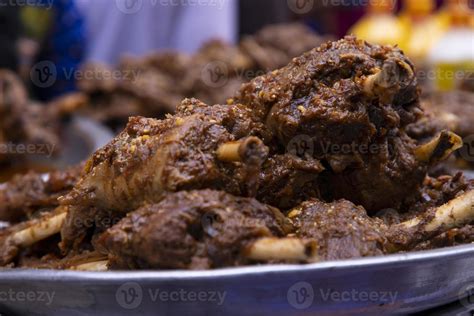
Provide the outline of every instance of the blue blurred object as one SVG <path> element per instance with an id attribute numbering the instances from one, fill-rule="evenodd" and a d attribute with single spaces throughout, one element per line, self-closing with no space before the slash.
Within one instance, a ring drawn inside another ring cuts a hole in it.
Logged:
<path id="1" fill-rule="evenodd" d="M 85 25 L 85 21 L 74 0 L 37 0 L 36 5 L 48 10 L 54 10 L 52 25 L 51 29 L 42 47 L 37 59 L 37 65 L 48 62 L 56 68 L 50 69 L 48 73 L 54 73 L 56 77 L 52 85 L 42 86 L 35 85 L 34 89 L 38 98 L 42 100 L 48 100 L 76 89 L 75 80 L 75 74 L 84 58 L 86 41 Z"/>

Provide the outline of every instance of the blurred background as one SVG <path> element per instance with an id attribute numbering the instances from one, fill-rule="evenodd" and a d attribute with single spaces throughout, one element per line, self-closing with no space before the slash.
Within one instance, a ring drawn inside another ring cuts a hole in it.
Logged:
<path id="1" fill-rule="evenodd" d="M 474 34 L 473 0 L 186 0 L 0 0 L 0 168 L 11 170 L 8 175 L 34 167 L 18 168 L 11 167 L 35 156 L 34 168 L 54 163 L 55 167 L 79 162 L 123 127 L 130 116 L 139 115 L 160 118 L 171 112 L 184 97 L 196 97 L 209 104 L 224 103 L 241 84 L 257 76 L 286 65 L 293 58 L 325 42 L 351 34 L 375 44 L 398 45 L 416 64 L 426 110 L 467 139 L 466 144 L 474 144 Z M 18 151 L 17 144 L 29 144 L 34 155 Z M 469 166 L 474 160 L 469 147 L 462 166 Z M 39 145 L 51 145 L 50 156 L 39 152 Z"/>

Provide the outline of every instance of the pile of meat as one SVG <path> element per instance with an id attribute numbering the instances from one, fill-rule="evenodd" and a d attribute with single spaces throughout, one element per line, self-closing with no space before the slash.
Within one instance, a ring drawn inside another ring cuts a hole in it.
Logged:
<path id="1" fill-rule="evenodd" d="M 162 117 L 167 113 L 174 113 L 176 105 L 185 97 L 195 97 L 209 104 L 222 104 L 244 83 L 271 70 L 285 66 L 293 58 L 323 43 L 325 39 L 315 34 L 308 28 L 300 24 L 286 24 L 266 27 L 255 35 L 244 38 L 240 45 L 234 46 L 218 40 L 213 40 L 207 43 L 194 55 L 172 52 L 157 53 L 143 58 L 124 58 L 114 70 L 103 65 L 91 64 L 83 68 L 84 78 L 79 79 L 79 87 L 82 92 L 82 98 L 87 97 L 89 101 L 86 106 L 80 109 L 81 113 L 113 127 L 123 129 L 130 116 Z"/>
<path id="2" fill-rule="evenodd" d="M 58 114 L 53 107 L 50 108 L 44 107 L 29 100 L 27 92 L 23 84 L 15 74 L 6 70 L 0 70 L 0 147 L 0 163 L 5 163 L 13 157 L 19 157 L 18 152 L 12 147 L 20 144 L 25 147 L 36 145 L 49 146 L 54 148 L 58 148 L 59 140 L 57 131 L 58 127 Z"/>
<path id="3" fill-rule="evenodd" d="M 12 267 L 62 268 L 84 270 L 125 269 L 205 269 L 267 263 L 302 263 L 372 256 L 472 242 L 474 234 L 473 184 L 461 175 L 427 178 L 427 171 L 463 145 L 460 137 L 445 130 L 422 143 L 407 132 L 409 126 L 424 119 L 413 65 L 398 48 L 370 44 L 350 36 L 335 42 L 328 42 L 292 60 L 287 66 L 258 77 L 240 87 L 225 105 L 209 105 L 197 99 L 184 99 L 173 114 L 163 119 L 131 117 L 127 126 L 114 140 L 93 155 L 81 172 L 73 173 L 55 185 L 39 184 L 34 197 L 26 198 L 24 212 L 17 199 L 2 198 L 6 201 L 0 219 L 30 218 L 0 231 L 0 265 Z M 31 179 L 18 178 L 2 187 L 4 197 L 19 190 L 15 183 L 38 180 L 30 174 Z M 261 45 L 262 50 L 273 48 L 257 41 L 249 45 Z"/>

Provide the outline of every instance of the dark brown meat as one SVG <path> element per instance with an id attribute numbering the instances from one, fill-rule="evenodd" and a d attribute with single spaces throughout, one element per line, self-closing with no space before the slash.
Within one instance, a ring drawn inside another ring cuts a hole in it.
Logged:
<path id="1" fill-rule="evenodd" d="M 423 100 L 423 107 L 428 113 L 432 113 L 431 117 L 434 122 L 444 129 L 450 128 L 449 129 L 463 137 L 467 137 L 474 134 L 474 124 L 472 123 L 474 120 L 474 93 L 465 91 L 455 91 L 451 92 L 445 92 L 433 93 Z"/>
<path id="2" fill-rule="evenodd" d="M 57 150 L 59 147 L 59 139 L 57 132 L 59 122 L 57 115 L 54 110 L 29 101 L 26 89 L 18 77 L 13 73 L 6 70 L 0 70 L 0 144 L 24 144 L 22 145 L 35 144 L 48 145 Z M 0 161 L 6 159 L 8 155 L 2 152 L 0 154 Z"/>
<path id="3" fill-rule="evenodd" d="M 291 24 L 280 24 L 267 26 L 253 36 L 247 36 L 241 41 L 240 46 L 245 53 L 252 58 L 259 68 L 269 71 L 283 67 L 293 58 L 302 54 L 322 44 L 329 39 L 317 35 L 311 29 L 300 23 L 293 23 Z"/>
<path id="4" fill-rule="evenodd" d="M 58 171 L 42 174 L 31 172 L 25 175 L 17 175 L 10 181 L 6 183 L 0 184 L 0 221 L 16 222 L 26 219 L 36 212 L 45 210 L 46 211 L 56 208 L 59 204 L 58 198 L 68 193 L 74 186 L 78 180 L 82 170 L 82 166 L 77 166 L 64 171 Z"/>
<path id="5" fill-rule="evenodd" d="M 467 180 L 465 176 L 459 171 L 455 176 L 447 176 L 447 175 L 436 178 L 427 177 L 424 182 L 423 186 L 421 190 L 420 198 L 414 201 L 407 206 L 408 210 L 403 212 L 402 213 L 402 221 L 410 219 L 417 215 L 423 214 L 425 212 L 430 208 L 438 207 L 454 199 L 464 193 L 474 189 L 474 180 Z"/>
<path id="6" fill-rule="evenodd" d="M 291 211 L 288 216 L 293 222 L 296 228 L 296 236 L 300 238 L 311 239 L 315 239 L 319 247 L 318 253 L 322 260 L 335 260 L 382 255 L 385 251 L 384 245 L 386 241 L 384 237 L 385 229 L 382 221 L 368 217 L 366 212 L 363 207 L 358 207 L 348 201 L 342 200 L 331 203 L 326 203 L 316 200 L 312 200 L 303 203 Z"/>
<path id="7" fill-rule="evenodd" d="M 258 138 L 249 149 L 252 156 L 241 162 L 228 162 L 218 159 L 217 152 L 220 145 L 241 139 L 247 135 L 251 135 L 259 131 L 259 124 L 253 124 L 251 114 L 246 108 L 241 106 L 209 107 L 195 100 L 184 100 L 177 115 L 161 121 L 137 117 L 131 119 L 126 129 L 108 145 L 96 153 L 87 165 L 85 175 L 71 193 L 61 203 L 69 208 L 68 220 L 62 231 L 63 241 L 66 247 L 72 243 L 81 243 L 85 236 L 84 228 L 77 223 L 85 222 L 91 216 L 87 210 L 93 206 L 101 211 L 110 210 L 123 215 L 147 203 L 159 202 L 167 192 L 173 192 L 184 190 L 212 188 L 223 190 L 239 196 L 251 195 L 256 190 L 254 181 L 250 181 L 268 155 L 268 150 Z"/>
<path id="8" fill-rule="evenodd" d="M 296 139 L 305 136 L 310 138 L 310 153 L 327 168 L 323 181 L 330 185 L 328 200 L 346 198 L 365 207 L 371 212 L 388 207 L 396 207 L 407 197 L 417 191 L 425 176 L 427 166 L 417 161 L 414 155 L 416 142 L 405 134 L 404 129 L 407 125 L 416 121 L 421 115 L 417 85 L 412 64 L 401 51 L 393 47 L 372 45 L 350 36 L 342 40 L 325 44 L 295 59 L 286 67 L 255 79 L 243 85 L 233 102 L 249 105 L 264 122 L 284 150 Z M 377 83 L 366 88 L 374 74 L 378 74 Z"/>
<path id="9" fill-rule="evenodd" d="M 98 241 L 98 248 L 109 254 L 110 268 L 117 269 L 206 269 L 230 266 L 237 266 L 252 263 L 242 253 L 251 242 L 263 237 L 283 237 L 293 228 L 283 215 L 277 209 L 261 204 L 254 199 L 235 197 L 224 192 L 204 190 L 200 191 L 181 192 L 167 195 L 160 203 L 146 206 L 131 213 L 119 223 L 103 234 Z"/>
<path id="10" fill-rule="evenodd" d="M 461 228 L 455 228 L 441 234 L 427 241 L 421 243 L 414 247 L 412 251 L 427 250 L 441 248 L 460 245 L 465 244 L 474 243 L 474 226 L 468 225 Z"/>
<path id="11" fill-rule="evenodd" d="M 307 200 L 312 197 L 321 197 L 319 178 L 324 168 L 317 160 L 311 159 L 303 159 L 291 154 L 285 154 L 283 155 L 276 155 L 268 158 L 265 162 L 262 169 L 259 180 L 259 187 L 257 197 L 258 200 L 285 210 L 289 209 L 302 202 Z"/>
<path id="12" fill-rule="evenodd" d="M 466 91 L 454 91 L 450 92 L 439 92 L 428 94 L 423 100 L 422 105 L 427 117 L 409 126 L 407 130 L 410 135 L 414 138 L 424 140 L 431 137 L 442 130 L 451 130 L 462 137 L 464 140 L 464 148 L 457 153 L 456 158 L 441 165 L 442 168 L 450 173 L 454 173 L 456 169 L 472 169 L 474 161 L 474 156 L 472 153 L 473 145 L 472 140 L 474 133 L 474 93 Z M 436 170 L 430 172 L 433 174 Z"/>

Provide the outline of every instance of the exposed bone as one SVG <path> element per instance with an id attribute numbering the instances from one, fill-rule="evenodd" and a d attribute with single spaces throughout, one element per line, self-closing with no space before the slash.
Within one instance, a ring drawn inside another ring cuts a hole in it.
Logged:
<path id="1" fill-rule="evenodd" d="M 218 159 L 224 161 L 228 162 L 241 161 L 241 158 L 239 153 L 239 149 L 241 145 L 241 142 L 237 141 L 235 142 L 231 142 L 223 144 L 219 147 L 217 151 L 217 155 Z"/>
<path id="2" fill-rule="evenodd" d="M 399 224 L 404 227 L 409 228 L 415 227 L 421 224 L 426 232 L 438 231 L 440 229 L 449 229 L 463 226 L 474 220 L 474 190 L 466 193 L 437 208 L 433 218 L 425 224 L 423 217 L 418 217 L 406 222 Z"/>
<path id="3" fill-rule="evenodd" d="M 373 94 L 375 86 L 376 86 L 381 79 L 382 78 L 382 74 L 381 70 L 378 69 L 375 73 L 367 77 L 363 82 L 363 88 L 364 92 L 370 95 Z"/>
<path id="4" fill-rule="evenodd" d="M 462 227 L 474 220 L 474 190 L 466 193 L 454 199 L 432 211 L 405 222 L 390 227 L 387 235 L 388 243 L 388 249 L 392 252 L 409 249 L 413 245 L 433 237 L 450 229 Z"/>
<path id="5" fill-rule="evenodd" d="M 17 246 L 22 247 L 27 247 L 32 245 L 55 234 L 59 233 L 67 215 L 67 213 L 63 211 L 62 213 L 52 216 L 47 216 L 46 218 L 42 219 L 25 229 L 15 233 L 10 237 L 11 242 Z"/>
<path id="6" fill-rule="evenodd" d="M 406 77 L 408 81 L 413 80 L 415 76 L 411 66 L 404 62 L 399 60 L 392 60 L 388 59 L 384 64 L 381 69 L 376 69 L 375 73 L 365 78 L 362 83 L 363 91 L 368 95 L 373 96 L 377 96 L 385 102 L 391 102 L 396 94 L 405 86 L 409 84 L 409 82 L 402 82 L 403 77 L 401 70 L 407 71 Z"/>
<path id="7" fill-rule="evenodd" d="M 246 253 L 246 257 L 253 260 L 262 261 L 273 261 L 271 260 L 279 261 L 302 262 L 313 262 L 318 260 L 317 251 L 317 246 L 315 241 L 307 241 L 295 238 L 262 238 L 251 244 Z"/>
<path id="8" fill-rule="evenodd" d="M 429 163 L 436 163 L 442 161 L 446 159 L 455 151 L 463 146 L 463 142 L 462 138 L 455 134 L 451 132 L 447 131 L 442 131 L 439 135 L 429 142 L 416 148 L 415 151 L 415 156 L 418 161 Z"/>
<path id="9" fill-rule="evenodd" d="M 249 137 L 244 139 L 237 141 L 225 143 L 219 146 L 217 152 L 217 156 L 219 160 L 229 162 L 248 162 L 252 157 L 259 156 L 265 156 L 267 153 L 266 147 L 265 147 L 260 139 L 256 137 Z"/>
<path id="10" fill-rule="evenodd" d="M 70 270 L 85 271 L 108 271 L 108 260 L 102 260 L 100 261 L 86 263 L 71 267 Z"/>

